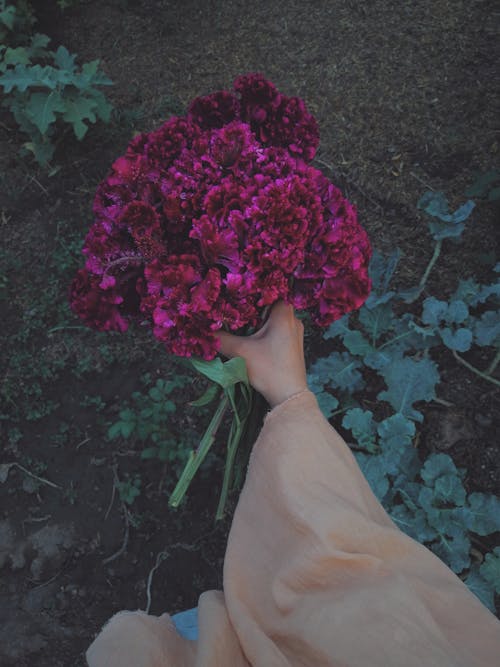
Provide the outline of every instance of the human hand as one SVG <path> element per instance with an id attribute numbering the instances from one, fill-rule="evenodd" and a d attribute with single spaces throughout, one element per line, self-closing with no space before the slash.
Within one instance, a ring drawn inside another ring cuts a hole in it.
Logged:
<path id="1" fill-rule="evenodd" d="M 265 397 L 272 408 L 293 395 L 307 388 L 303 343 L 304 328 L 302 322 L 295 317 L 293 307 L 280 301 L 273 306 L 268 319 L 261 329 L 251 336 L 243 337 L 219 331 L 221 345 L 220 349 L 223 355 L 229 357 L 241 356 L 245 359 L 250 382 L 255 389 Z"/>

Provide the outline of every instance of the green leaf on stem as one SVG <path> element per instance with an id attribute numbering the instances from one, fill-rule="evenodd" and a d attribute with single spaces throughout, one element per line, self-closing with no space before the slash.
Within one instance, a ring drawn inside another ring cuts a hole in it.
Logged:
<path id="1" fill-rule="evenodd" d="M 249 386 L 249 383 L 245 360 L 241 357 L 236 357 L 224 362 L 218 357 L 211 361 L 207 361 L 200 359 L 191 359 L 191 363 L 196 370 L 204 375 L 209 379 L 218 384 L 225 389 L 239 382 Z"/>
<path id="2" fill-rule="evenodd" d="M 491 611 L 495 614 L 494 591 L 490 582 L 483 577 L 481 570 L 483 566 L 479 569 L 475 565 L 470 571 L 464 582 L 476 597 Z"/>
<path id="3" fill-rule="evenodd" d="M 354 359 L 348 352 L 335 352 L 327 357 L 318 359 L 311 367 L 311 372 L 323 386 L 329 386 L 333 388 L 348 389 L 351 393 L 364 387 L 364 381 L 361 374 L 358 369 L 361 367 L 361 361 Z"/>
<path id="4" fill-rule="evenodd" d="M 481 576 L 493 587 L 497 594 L 500 594 L 500 547 L 495 547 L 494 551 L 486 554 L 484 561 L 479 568 Z"/>
<path id="5" fill-rule="evenodd" d="M 382 368 L 380 372 L 386 382 L 388 389 L 379 393 L 377 399 L 388 401 L 397 412 L 408 418 L 419 422 L 423 421 L 423 415 L 412 406 L 416 401 L 432 401 L 435 397 L 435 387 L 439 380 L 439 375 L 436 364 L 432 361 L 424 358 L 418 361 L 405 357 L 395 364 Z"/>
<path id="6" fill-rule="evenodd" d="M 425 193 L 417 203 L 417 207 L 423 210 L 430 216 L 437 218 L 437 221 L 429 221 L 429 228 L 435 240 L 441 240 L 447 238 L 456 238 L 461 235 L 465 227 L 465 221 L 469 216 L 475 206 L 474 202 L 470 200 L 458 208 L 454 213 L 450 213 L 448 202 L 443 192 L 429 192 Z"/>
<path id="7" fill-rule="evenodd" d="M 190 405 L 194 407 L 203 407 L 211 403 L 215 399 L 218 394 L 219 390 L 218 386 L 215 383 L 209 386 L 201 397 L 195 400 L 190 402 Z"/>

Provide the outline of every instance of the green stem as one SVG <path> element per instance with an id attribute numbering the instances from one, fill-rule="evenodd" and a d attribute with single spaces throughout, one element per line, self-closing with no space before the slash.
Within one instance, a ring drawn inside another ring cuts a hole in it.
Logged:
<path id="1" fill-rule="evenodd" d="M 377 351 L 381 351 L 383 348 L 397 341 L 398 340 L 413 334 L 415 332 L 411 331 L 408 331 L 410 332 L 405 332 L 387 341 L 379 347 L 375 349 L 377 349 Z"/>
<path id="2" fill-rule="evenodd" d="M 237 402 L 235 398 L 236 387 L 228 389 L 227 393 L 233 412 L 233 420 L 228 438 L 227 447 L 226 462 L 221 493 L 216 514 L 216 521 L 223 518 L 226 503 L 233 472 L 236 455 L 251 411 L 252 393 L 247 396 L 244 392 L 244 386 L 240 387 L 241 393 L 240 400 Z"/>
<path id="3" fill-rule="evenodd" d="M 407 300 L 407 303 L 412 303 L 419 297 L 436 262 L 439 257 L 441 251 L 442 245 L 442 240 L 438 240 L 435 245 L 433 254 L 419 283 L 418 287 L 419 287 L 418 291 L 413 298 Z"/>
<path id="4" fill-rule="evenodd" d="M 215 439 L 216 434 L 221 424 L 229 404 L 229 399 L 226 393 L 224 393 L 208 427 L 196 451 L 192 451 L 180 478 L 169 500 L 170 507 L 178 507 L 198 469 L 208 453 Z"/>
<path id="5" fill-rule="evenodd" d="M 66 330 L 84 330 L 89 331 L 88 327 L 84 326 L 70 326 L 60 325 L 62 326 L 57 326 L 52 328 L 47 331 L 48 334 L 51 334 L 57 331 Z"/>
<path id="6" fill-rule="evenodd" d="M 442 244 L 442 240 L 438 240 L 435 245 L 434 252 L 421 280 L 419 284 L 419 288 L 423 289 L 431 271 L 440 255 Z"/>
<path id="7" fill-rule="evenodd" d="M 500 381 L 492 377 L 488 374 L 481 371 L 475 367 L 470 364 L 457 354 L 456 350 L 452 350 L 453 355 L 455 359 L 469 370 L 477 375 L 483 379 L 488 381 L 500 387 Z"/>
<path id="8" fill-rule="evenodd" d="M 240 421 L 233 430 L 232 426 L 227 446 L 226 462 L 221 493 L 216 514 L 216 521 L 222 519 L 223 517 L 231 480 L 234 463 L 237 451 L 241 438 L 243 430 L 243 425 Z M 233 422 L 234 427 L 235 422 Z"/>
<path id="9" fill-rule="evenodd" d="M 487 375 L 492 375 L 492 374 L 495 370 L 497 366 L 500 361 L 500 349 L 499 349 L 490 365 L 487 369 L 486 372 Z"/>

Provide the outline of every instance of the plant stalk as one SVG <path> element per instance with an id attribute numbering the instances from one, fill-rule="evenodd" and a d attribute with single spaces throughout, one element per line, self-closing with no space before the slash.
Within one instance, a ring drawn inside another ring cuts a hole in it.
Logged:
<path id="1" fill-rule="evenodd" d="M 224 471 L 223 483 L 216 515 L 216 521 L 223 518 L 227 498 L 233 475 L 233 471 L 236 457 L 243 435 L 246 431 L 246 425 L 253 411 L 253 389 L 247 394 L 242 385 L 236 385 L 241 387 L 241 393 L 240 400 L 236 402 L 235 393 L 229 390 L 228 394 L 233 412 L 233 420 L 230 431 L 227 444 L 226 463 Z"/>
<path id="2" fill-rule="evenodd" d="M 442 238 L 436 242 L 433 254 L 419 283 L 418 287 L 418 291 L 413 298 L 406 300 L 407 304 L 412 303 L 418 299 L 436 262 L 440 255 L 441 250 L 442 246 Z"/>
<path id="3" fill-rule="evenodd" d="M 223 517 L 233 470 L 234 462 L 243 431 L 243 425 L 241 422 L 236 425 L 236 428 L 232 428 L 228 439 L 226 459 L 222 488 L 216 514 L 216 521 L 222 519 Z"/>
<path id="4" fill-rule="evenodd" d="M 433 254 L 429 263 L 420 281 L 419 286 L 422 290 L 423 289 L 431 271 L 439 257 L 441 251 L 442 245 L 442 241 L 441 239 L 436 242 Z"/>
<path id="5" fill-rule="evenodd" d="M 178 507 L 198 469 L 208 453 L 215 439 L 218 430 L 221 424 L 229 404 L 229 399 L 226 393 L 224 393 L 208 427 L 196 451 L 192 451 L 180 478 L 169 500 L 170 507 Z"/>
<path id="6" fill-rule="evenodd" d="M 500 388 L 500 381 L 492 377 L 487 373 L 481 371 L 475 367 L 470 364 L 457 354 L 456 350 L 452 350 L 453 355 L 457 361 L 463 365 L 469 370 L 483 379 L 488 381 L 494 384 Z"/>
<path id="7" fill-rule="evenodd" d="M 488 375 L 492 375 L 492 374 L 495 370 L 497 366 L 500 361 L 500 349 L 499 349 L 489 367 L 487 368 L 486 373 Z"/>

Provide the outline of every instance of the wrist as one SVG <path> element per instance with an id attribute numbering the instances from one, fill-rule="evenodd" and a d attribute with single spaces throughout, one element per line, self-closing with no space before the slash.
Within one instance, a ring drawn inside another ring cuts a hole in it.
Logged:
<path id="1" fill-rule="evenodd" d="M 265 397 L 269 404 L 272 409 L 292 398 L 309 390 L 306 382 L 295 385 L 296 386 L 288 387 L 286 391 L 282 390 L 266 396 Z"/>

